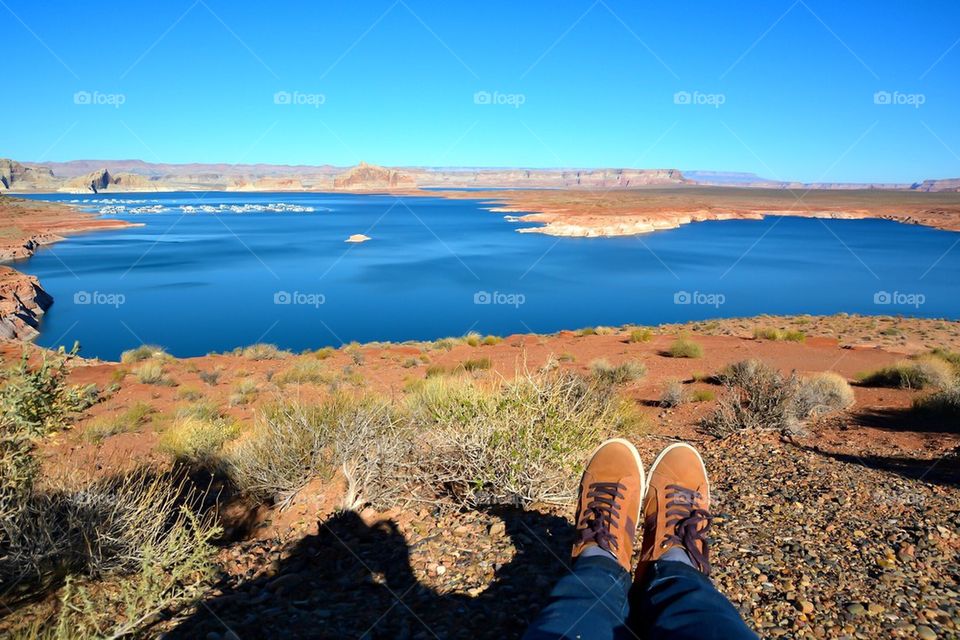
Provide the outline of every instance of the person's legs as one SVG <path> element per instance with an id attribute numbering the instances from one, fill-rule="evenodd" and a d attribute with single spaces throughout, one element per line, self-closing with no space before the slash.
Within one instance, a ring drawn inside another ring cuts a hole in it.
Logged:
<path id="1" fill-rule="evenodd" d="M 730 602 L 715 589 L 708 577 L 710 572 L 709 552 L 706 537 L 711 521 L 709 484 L 705 468 L 699 455 L 690 445 L 676 444 L 664 449 L 651 468 L 643 510 L 644 528 L 640 559 L 634 585 L 630 595 L 630 627 L 644 638 L 694 639 L 698 640 L 756 638 Z"/>
<path id="2" fill-rule="evenodd" d="M 633 578 L 609 554 L 605 556 L 580 557 L 574 563 L 571 572 L 560 579 L 550 594 L 548 603 L 525 632 L 524 640 L 551 640 L 585 638 L 600 638 L 609 639 L 627 637 L 626 621 L 628 613 L 628 592 Z"/>
<path id="3" fill-rule="evenodd" d="M 577 536 L 572 552 L 573 569 L 559 581 L 551 593 L 548 603 L 526 631 L 525 640 L 545 640 L 574 639 L 607 640 L 634 637 L 626 625 L 632 552 L 644 489 L 643 465 L 635 448 L 626 440 L 614 439 L 604 443 L 594 451 L 585 469 L 581 482 L 575 517 Z"/>

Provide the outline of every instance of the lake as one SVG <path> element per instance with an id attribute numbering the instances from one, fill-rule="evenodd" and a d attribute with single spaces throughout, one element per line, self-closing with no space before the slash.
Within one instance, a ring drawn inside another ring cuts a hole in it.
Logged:
<path id="1" fill-rule="evenodd" d="M 647 324 L 763 314 L 830 314 L 840 312 L 960 319 L 960 234 L 881 220 L 825 220 L 773 217 L 762 220 L 702 222 L 642 236 L 586 239 L 515 233 L 520 224 L 485 209 L 481 201 L 420 197 L 311 193 L 188 193 L 87 195 L 64 194 L 29 196 L 74 204 L 145 225 L 141 227 L 77 235 L 43 249 L 16 268 L 37 276 L 56 302 L 43 318 L 38 344 L 53 347 L 80 342 L 82 355 L 111 359 L 142 343 L 159 344 L 176 356 L 194 356 L 264 341 L 295 351 L 350 342 L 432 339 L 475 331 L 485 334 L 544 332 L 598 325 Z M 344 243 L 351 234 L 366 234 L 373 239 L 361 244 Z"/>

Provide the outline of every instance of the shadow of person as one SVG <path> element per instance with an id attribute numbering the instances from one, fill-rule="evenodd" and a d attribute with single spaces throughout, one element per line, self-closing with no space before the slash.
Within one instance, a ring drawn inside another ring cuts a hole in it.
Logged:
<path id="1" fill-rule="evenodd" d="M 265 551 L 266 561 L 274 564 L 268 575 L 236 581 L 225 577 L 217 587 L 220 594 L 203 602 L 168 634 L 168 638 L 331 638 L 518 638 L 545 603 L 553 585 L 566 570 L 574 527 L 564 518 L 539 512 L 497 507 L 485 511 L 503 522 L 506 536 L 515 549 L 513 560 L 501 565 L 495 563 L 503 554 L 485 553 L 479 540 L 459 539 L 460 557 L 446 567 L 445 582 L 451 592 L 440 592 L 418 581 L 411 563 L 411 553 L 436 538 L 445 538 L 450 533 L 435 531 L 411 547 L 394 521 L 384 520 L 368 525 L 354 511 L 344 512 L 320 524 L 318 534 L 307 536 L 277 552 Z M 474 596 L 466 595 L 466 572 L 493 565 L 494 577 L 486 589 Z"/>

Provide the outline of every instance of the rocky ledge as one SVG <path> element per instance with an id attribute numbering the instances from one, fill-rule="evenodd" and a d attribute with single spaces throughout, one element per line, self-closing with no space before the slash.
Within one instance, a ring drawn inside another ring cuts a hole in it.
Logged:
<path id="1" fill-rule="evenodd" d="M 0 338 L 5 339 L 30 340 L 37 335 L 40 318 L 53 303 L 53 298 L 41 287 L 37 277 L 24 274 L 8 267 L 0 267 Z"/>

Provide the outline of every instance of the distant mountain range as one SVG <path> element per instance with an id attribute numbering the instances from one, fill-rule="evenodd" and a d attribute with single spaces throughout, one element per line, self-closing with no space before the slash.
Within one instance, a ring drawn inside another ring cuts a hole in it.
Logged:
<path id="1" fill-rule="evenodd" d="M 691 170 L 687 170 L 683 172 L 685 178 L 700 185 L 717 186 L 731 186 L 780 189 L 869 189 L 892 190 L 934 191 L 960 191 L 960 178 L 926 180 L 914 183 L 809 183 L 781 181 L 766 179 L 753 173 Z"/>
<path id="2" fill-rule="evenodd" d="M 384 167 L 362 163 L 353 167 L 325 165 L 217 164 L 181 164 L 151 163 L 140 160 L 78 160 L 66 162 L 30 163 L 0 158 L 0 191 L 19 192 L 57 192 L 80 193 L 195 190 L 258 191 L 406 191 L 427 188 L 471 188 L 494 189 L 539 188 L 576 189 L 580 188 L 615 189 L 654 186 L 710 185 L 788 189 L 887 189 L 925 191 L 960 191 L 960 179 L 930 180 L 912 184 L 791 183 L 768 180 L 754 174 L 710 171 L 681 171 L 674 169 L 553 169 L 438 167 Z"/>

